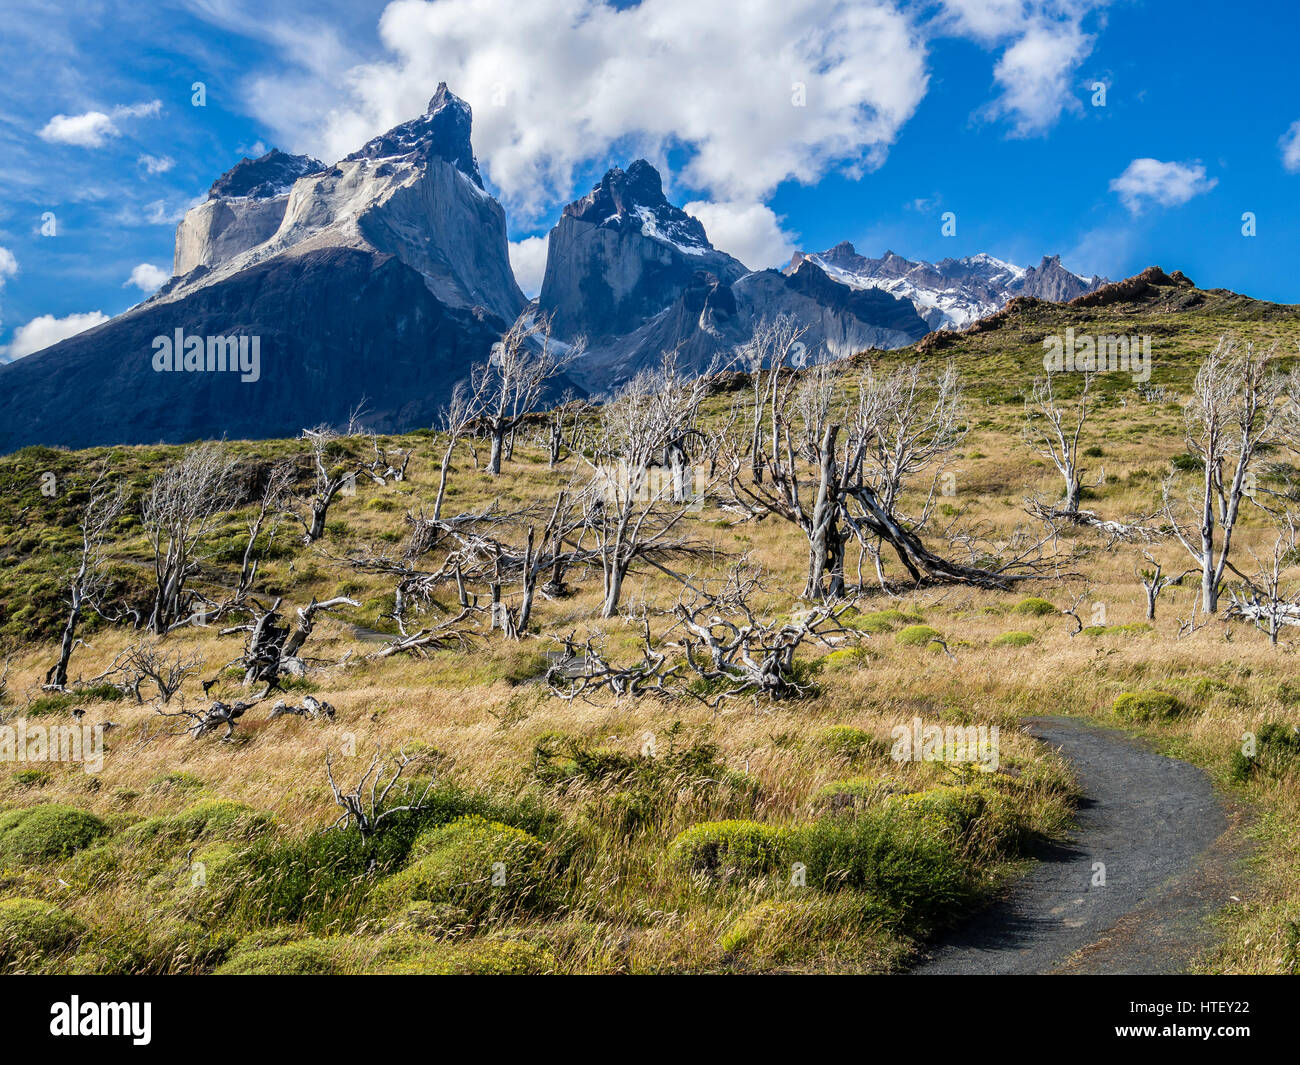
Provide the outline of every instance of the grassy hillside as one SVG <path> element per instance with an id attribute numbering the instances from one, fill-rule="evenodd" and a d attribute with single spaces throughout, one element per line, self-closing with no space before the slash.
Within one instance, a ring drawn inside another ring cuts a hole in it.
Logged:
<path id="1" fill-rule="evenodd" d="M 1058 575 L 1009 591 L 902 584 L 902 570 L 887 557 L 888 593 L 850 546 L 850 638 L 798 651 L 806 698 L 734 702 L 717 711 L 690 697 L 560 700 L 543 681 L 563 634 L 601 632 L 610 662 L 638 658 L 642 631 L 631 619 L 599 620 L 600 572 L 570 573 L 571 594 L 539 600 L 529 632 L 516 642 L 482 630 L 466 647 L 371 659 L 392 631 L 394 578 L 347 565 L 349 551 L 401 550 L 411 530 L 403 517 L 433 503 L 441 439 L 428 431 L 379 441 L 414 453 L 406 478 L 337 498 L 324 539 L 308 547 L 290 524 L 266 548 L 256 594 L 292 608 L 343 594 L 359 603 L 321 619 L 304 649 L 310 670 L 275 697 L 327 699 L 334 718 L 269 717 L 271 698 L 247 712 L 229 739 L 179 734 L 187 722 L 100 683 L 71 695 L 41 691 L 63 620 L 63 584 L 88 486 L 105 463 L 135 493 L 107 548 L 108 601 L 143 605 L 153 572 L 137 498 L 181 448 L 28 449 L 0 459 L 0 638 L 8 663 L 5 722 L 114 721 L 102 773 L 56 763 L 0 764 L 0 969 L 27 972 L 432 972 L 897 971 L 925 938 L 960 919 L 1017 869 L 1034 843 L 1067 826 L 1074 787 L 1062 762 L 1017 729 L 1025 714 L 1077 713 L 1138 730 L 1208 770 L 1250 814 L 1258 846 L 1257 891 L 1223 919 L 1224 943 L 1201 963 L 1214 972 L 1294 972 L 1300 964 L 1300 780 L 1292 729 L 1300 720 L 1293 642 L 1274 647 L 1252 627 L 1215 623 L 1178 638 L 1196 592 L 1192 580 L 1165 593 L 1150 624 L 1136 574 L 1144 545 L 1110 544 L 1087 528 L 1062 531 Z M 1151 335 L 1155 392 L 1139 393 L 1128 374 L 1103 375 L 1098 409 L 1085 430 L 1089 507 L 1108 519 L 1153 514 L 1171 470 L 1191 488 L 1180 409 L 1200 360 L 1223 333 L 1295 353 L 1300 312 L 1154 274 L 1118 294 L 1062 306 L 1020 300 L 975 331 L 872 357 L 875 366 L 953 360 L 965 385 L 968 434 L 951 460 L 953 494 L 943 497 L 935 526 L 979 530 L 982 544 L 1005 545 L 1036 524 L 1024 510 L 1027 495 L 1059 496 L 1058 475 L 1021 440 L 1024 396 L 1042 365 L 1044 337 L 1064 330 Z M 706 580 L 740 558 L 765 581 L 754 607 L 769 617 L 792 616 L 807 572 L 806 540 L 779 519 L 739 523 L 711 502 L 686 521 L 700 552 L 676 566 Z M 454 454 L 445 514 L 548 506 L 579 466 L 572 455 L 552 471 L 541 446 L 523 441 L 498 479 L 484 474 L 463 445 Z M 999 725 L 1003 742 L 996 774 L 890 759 L 890 729 L 918 717 L 932 723 Z M 345 786 L 363 776 L 375 752 L 412 759 L 395 796 L 425 797 L 422 810 L 394 815 L 372 836 L 328 828 L 338 817 L 324 761 Z M 216 625 L 174 631 L 161 648 L 203 660 L 165 712 L 247 694 L 231 663 L 244 640 Z M 216 594 L 236 581 L 250 503 L 224 514 L 204 542 L 198 586 Z M 73 685 L 103 673 L 140 631 L 89 617 L 72 658 Z M 635 566 L 624 599 L 662 636 L 681 587 L 660 569 Z M 298 441 L 231 442 L 245 468 L 302 451 Z M 1265 484 L 1283 490 L 1298 473 L 1281 447 L 1266 455 Z M 1144 547 L 1176 574 L 1191 564 L 1173 540 Z M 1149 691 L 1168 693 L 1154 718 L 1115 713 Z M 1269 526 L 1248 511 L 1238 548 L 1263 547 Z M 1254 762 L 1235 757 L 1244 731 L 1270 737 Z M 734 395 L 720 387 L 706 402 L 705 419 L 721 419 Z M 331 461 L 369 453 L 369 439 L 341 439 Z M 923 624 L 943 638 L 949 653 L 914 635 Z M 453 614 L 457 590 L 446 583 L 437 606 Z M 1079 601 L 1086 631 L 1060 612 Z M 523 527 L 496 533 L 518 545 Z M 847 382 L 867 355 L 844 364 Z"/>

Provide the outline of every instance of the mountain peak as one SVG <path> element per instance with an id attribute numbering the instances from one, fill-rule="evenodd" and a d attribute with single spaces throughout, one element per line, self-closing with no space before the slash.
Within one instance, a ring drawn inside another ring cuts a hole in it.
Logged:
<path id="1" fill-rule="evenodd" d="M 661 176 L 655 167 L 645 159 L 636 159 L 625 171 L 617 166 L 610 168 L 587 196 L 568 205 L 563 214 L 583 220 L 600 223 L 615 215 L 621 218 L 634 214 L 638 206 L 654 210 L 665 208 L 676 210 L 667 200 L 663 192 Z"/>
<path id="2" fill-rule="evenodd" d="M 449 90 L 445 82 L 440 82 L 423 115 L 393 128 L 366 143 L 361 149 L 347 156 L 345 160 L 374 159 L 409 156 L 419 159 L 435 158 L 450 163 L 472 180 L 480 188 L 484 187 L 471 144 L 472 112 L 469 104 Z"/>
<path id="3" fill-rule="evenodd" d="M 246 157 L 218 178 L 209 189 L 208 200 L 247 197 L 257 199 L 265 199 L 286 193 L 298 178 L 324 170 L 324 164 L 309 156 L 290 155 L 274 148 L 256 159 Z"/>
<path id="4" fill-rule="evenodd" d="M 1097 288 L 1104 281 L 1074 274 L 1060 264 L 1060 255 L 1044 256 L 1039 267 L 1021 268 L 983 252 L 963 258 L 945 258 L 936 263 L 909 260 L 888 249 L 879 260 L 860 256 L 849 242 L 842 242 L 822 253 L 796 252 L 785 272 L 790 275 L 807 260 L 824 270 L 833 279 L 854 289 L 878 288 L 910 301 L 933 329 L 959 329 L 1000 309 L 1015 296 L 1030 296 L 1053 301 L 1065 301 Z"/>
<path id="5" fill-rule="evenodd" d="M 472 114 L 468 104 L 449 90 L 446 82 L 439 82 L 434 94 L 431 98 L 425 113 L 431 115 L 448 107 L 462 109 Z"/>
<path id="6" fill-rule="evenodd" d="M 636 159 L 625 171 L 619 167 L 610 168 L 588 195 L 567 205 L 562 216 L 620 232 L 635 232 L 692 256 L 701 256 L 714 251 L 701 222 L 668 201 L 664 194 L 660 172 L 646 159 Z"/>

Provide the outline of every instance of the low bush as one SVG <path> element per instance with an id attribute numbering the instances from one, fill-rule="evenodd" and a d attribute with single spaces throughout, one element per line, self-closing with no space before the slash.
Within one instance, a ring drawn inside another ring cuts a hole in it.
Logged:
<path id="1" fill-rule="evenodd" d="M 65 857 L 89 845 L 110 831 L 107 824 L 93 814 L 60 804 L 43 804 L 0 814 L 0 859 L 18 862 L 41 861 Z"/>
<path id="2" fill-rule="evenodd" d="M 1177 716 L 1183 709 L 1181 702 L 1174 696 L 1166 692 L 1154 690 L 1137 692 L 1126 692 L 1117 697 L 1113 705 L 1113 712 L 1118 716 L 1128 721 L 1140 722 L 1161 720 Z"/>
<path id="3" fill-rule="evenodd" d="M 904 646 L 926 646 L 941 638 L 941 634 L 933 627 L 922 624 L 908 625 L 898 632 L 895 637 L 897 643 Z"/>
<path id="4" fill-rule="evenodd" d="M 1028 597 L 1017 602 L 1011 609 L 1012 614 L 1035 617 L 1041 617 L 1058 614 L 1059 610 L 1051 602 L 1039 597 Z"/>
<path id="5" fill-rule="evenodd" d="M 721 878 L 762 876 L 782 869 L 788 863 L 787 850 L 793 830 L 787 827 L 746 820 L 730 820 L 697 824 L 679 834 L 670 844 L 669 856 L 674 865 L 687 872 L 702 873 Z"/>
<path id="6" fill-rule="evenodd" d="M 519 829 L 471 815 L 427 832 L 416 839 L 407 868 L 385 879 L 374 891 L 375 903 L 385 910 L 414 902 L 448 903 L 463 908 L 471 919 L 498 918 L 521 911 L 540 908 L 543 900 L 547 865 L 545 848 L 537 838 Z"/>
<path id="7" fill-rule="evenodd" d="M 0 900 L 0 972 L 24 971 L 35 964 L 48 965 L 52 955 L 63 953 L 76 944 L 85 931 L 85 923 L 51 903 L 28 898 L 9 898 Z"/>
<path id="8" fill-rule="evenodd" d="M 1035 642 L 1034 636 L 1028 632 L 1013 630 L 1001 634 L 992 641 L 992 647 L 1023 647 Z"/>

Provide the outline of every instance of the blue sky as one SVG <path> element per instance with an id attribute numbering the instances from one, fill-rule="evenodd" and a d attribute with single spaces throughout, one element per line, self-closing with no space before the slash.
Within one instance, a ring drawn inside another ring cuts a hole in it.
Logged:
<path id="1" fill-rule="evenodd" d="M 608 8 L 595 0 L 401 0 L 397 3 L 200 0 L 152 5 L 6 0 L 0 73 L 0 357 L 14 357 L 136 303 L 170 272 L 175 221 L 237 159 L 272 146 L 333 160 L 371 135 L 417 113 L 442 79 L 475 107 L 475 142 L 486 179 L 507 209 L 522 284 L 535 286 L 547 232 L 563 203 L 587 190 L 606 168 L 643 154 L 662 166 L 671 198 L 694 206 L 716 243 L 756 268 L 848 239 L 864 254 L 935 259 L 984 251 L 1024 265 L 1056 252 L 1076 271 L 1123 277 L 1153 263 L 1182 270 L 1200 285 L 1300 303 L 1294 248 L 1300 245 L 1300 93 L 1291 55 L 1300 28 L 1296 5 L 1278 0 L 1239 0 L 1234 4 L 1081 0 L 945 0 L 920 4 L 882 0 L 750 0 L 703 5 L 694 0 L 650 0 Z M 940 235 L 945 211 L 956 213 L 956 236 Z M 207 106 L 192 106 L 194 82 L 204 83 Z M 1242 235 L 1244 212 L 1254 213 L 1257 236 Z M 1104 107 L 1092 105 L 1097 82 L 1106 84 Z"/>

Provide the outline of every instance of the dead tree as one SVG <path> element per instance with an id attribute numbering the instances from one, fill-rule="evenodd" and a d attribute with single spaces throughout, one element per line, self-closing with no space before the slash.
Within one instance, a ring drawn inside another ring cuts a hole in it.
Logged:
<path id="1" fill-rule="evenodd" d="M 882 420 L 897 415 L 893 403 L 875 394 L 869 374 L 859 377 L 856 400 L 849 396 L 829 364 L 815 364 L 798 375 L 785 375 L 770 392 L 765 420 L 770 436 L 759 454 L 763 476 L 746 478 L 746 454 L 734 437 L 721 441 L 728 508 L 758 519 L 773 514 L 796 525 L 807 538 L 809 557 L 804 597 L 813 600 L 834 599 L 844 594 L 844 548 L 850 535 L 862 542 L 877 538 L 891 546 L 913 581 L 932 580 L 1002 589 L 1034 574 L 1010 572 L 1013 564 L 1023 565 L 1025 556 L 991 569 L 964 566 L 944 559 L 926 548 L 907 520 L 881 498 L 881 489 L 888 489 L 891 479 L 882 469 L 877 448 Z M 942 427 L 948 416 L 941 415 L 937 424 Z"/>
<path id="2" fill-rule="evenodd" d="M 67 686 L 69 661 L 77 640 L 76 633 L 85 611 L 98 608 L 98 600 L 103 588 L 104 543 L 111 529 L 125 509 L 125 494 L 120 484 L 108 486 L 105 469 L 90 486 L 90 493 L 79 518 L 80 547 L 75 568 L 68 578 L 67 613 L 61 636 L 59 658 L 46 674 L 44 688 L 60 690 Z"/>
<path id="3" fill-rule="evenodd" d="M 1244 576 L 1240 587 L 1229 588 L 1231 602 L 1226 618 L 1247 620 L 1269 635 L 1270 644 L 1277 646 L 1282 628 L 1286 626 L 1300 626 L 1300 582 L 1293 574 L 1297 559 L 1297 533 L 1294 516 L 1288 512 L 1284 517 L 1284 527 L 1279 529 L 1269 556 L 1262 558 L 1253 551 L 1249 552 L 1256 562 L 1255 572 Z"/>
<path id="4" fill-rule="evenodd" d="M 761 318 L 750 339 L 737 353 L 737 362 L 750 374 L 752 385 L 751 428 L 749 447 L 752 479 L 757 483 L 761 482 L 765 470 L 764 453 L 765 445 L 775 455 L 780 449 L 779 435 L 769 416 L 775 392 L 779 387 L 782 372 L 796 361 L 802 365 L 806 360 L 803 339 L 807 332 L 807 326 L 801 325 L 793 315 L 781 314 L 773 318 Z M 763 373 L 765 367 L 769 370 L 766 379 Z"/>
<path id="5" fill-rule="evenodd" d="M 867 408 L 861 421 L 870 428 L 868 440 L 870 459 L 864 471 L 882 508 L 891 513 L 899 512 L 902 494 L 919 474 L 931 473 L 924 502 L 919 511 L 901 521 L 915 536 L 927 527 L 936 499 L 936 490 L 948 457 L 964 438 L 967 431 L 962 423 L 962 396 L 958 375 L 952 361 L 931 379 L 917 361 L 878 380 L 869 365 L 861 386 Z M 886 586 L 881 563 L 881 540 L 877 536 L 864 545 L 873 559 L 879 584 Z"/>
<path id="6" fill-rule="evenodd" d="M 190 722 L 182 731 L 173 735 L 188 735 L 193 739 L 197 739 L 224 726 L 226 731 L 222 737 L 223 742 L 230 741 L 238 722 L 248 710 L 253 708 L 260 700 L 255 699 L 247 702 L 239 701 L 228 703 L 215 699 L 206 710 L 190 710 L 183 705 L 176 711 L 157 710 L 159 716 L 170 718 L 184 718 Z"/>
<path id="7" fill-rule="evenodd" d="M 140 641 L 129 646 L 117 656 L 109 670 L 101 679 L 118 678 L 116 682 L 118 686 L 134 695 L 136 702 L 143 705 L 142 687 L 150 682 L 156 690 L 158 698 L 165 706 L 182 687 L 186 679 L 200 672 L 204 659 L 197 650 L 186 651 L 178 649 L 169 655 L 158 642 Z"/>
<path id="8" fill-rule="evenodd" d="M 372 459 L 361 464 L 359 469 L 367 474 L 376 485 L 384 486 L 390 481 L 403 482 L 413 452 L 397 449 L 396 454 L 390 455 L 387 449 L 380 446 L 378 438 L 375 434 L 371 434 L 370 439 L 373 455 Z"/>
<path id="9" fill-rule="evenodd" d="M 142 520 L 153 554 L 155 586 L 148 627 L 154 634 L 163 634 L 191 621 L 188 611 L 195 598 L 187 588 L 187 581 L 199 571 L 199 547 L 217 515 L 231 504 L 231 483 L 234 463 L 220 444 L 210 443 L 189 448 L 179 461 L 170 465 L 154 481 L 143 501 Z"/>
<path id="10" fill-rule="evenodd" d="M 1135 572 L 1144 589 L 1146 600 L 1146 618 L 1153 621 L 1156 616 L 1156 606 L 1158 598 L 1166 588 L 1180 585 L 1186 576 L 1196 570 L 1186 570 L 1176 576 L 1164 573 L 1162 565 L 1149 552 L 1143 552 L 1143 556 L 1149 564 L 1148 568 L 1136 568 Z"/>
<path id="11" fill-rule="evenodd" d="M 327 753 L 325 763 L 328 781 L 336 804 L 344 811 L 332 827 L 345 829 L 354 826 L 363 839 L 371 837 L 379 830 L 385 820 L 398 814 L 421 810 L 436 782 L 436 774 L 432 776 L 417 796 L 414 790 L 404 785 L 401 803 L 390 805 L 389 800 L 407 768 L 417 761 L 402 751 L 390 760 L 381 757 L 380 749 L 377 745 L 375 754 L 369 766 L 350 790 L 344 790 L 333 775 L 333 753 Z"/>
<path id="12" fill-rule="evenodd" d="M 328 463 L 330 445 L 339 439 L 338 435 L 326 426 L 319 426 L 313 429 L 303 429 L 302 438 L 309 443 L 314 482 L 313 494 L 307 503 L 309 517 L 300 518 L 304 527 L 304 543 L 312 544 L 324 536 L 328 510 L 339 492 L 355 491 L 356 478 L 363 470 L 362 464 L 352 462 L 332 469 Z"/>
<path id="13" fill-rule="evenodd" d="M 564 649 L 548 668 L 545 679 L 553 694 L 567 701 L 578 699 L 589 700 L 592 696 L 606 691 L 617 698 L 653 694 L 672 699 L 679 696 L 684 686 L 685 664 L 668 665 L 668 654 L 653 645 L 648 621 L 641 619 L 643 658 L 625 666 L 613 666 L 605 657 L 600 637 L 589 633 L 581 642 L 573 632 L 567 636 L 552 636 Z"/>
<path id="14" fill-rule="evenodd" d="M 652 694 L 668 698 L 694 698 L 715 709 L 730 699 L 775 700 L 804 697 L 812 693 L 812 685 L 801 678 L 795 662 L 795 653 L 806 640 L 832 647 L 859 636 L 839 625 L 837 610 L 824 604 L 790 620 L 769 620 L 757 616 L 749 600 L 761 587 L 761 579 L 745 561 L 733 567 L 716 592 L 688 585 L 672 611 L 673 624 L 659 640 L 652 639 L 649 621 L 642 619 L 642 658 L 624 666 L 612 666 L 604 657 L 597 638 L 589 635 L 583 644 L 574 636 L 555 637 L 565 650 L 548 671 L 546 681 L 554 694 L 569 701 L 606 692 L 617 697 Z"/>
<path id="15" fill-rule="evenodd" d="M 1072 408 L 1061 402 L 1056 393 L 1055 383 L 1056 373 L 1049 370 L 1045 377 L 1035 378 L 1030 396 L 1025 403 L 1024 439 L 1037 454 L 1051 461 L 1064 481 L 1064 497 L 1054 510 L 1057 517 L 1072 518 L 1078 513 L 1083 490 L 1080 447 L 1081 435 L 1090 411 L 1090 394 L 1096 373 L 1087 370 L 1080 375 L 1082 383 L 1078 399 Z"/>
<path id="16" fill-rule="evenodd" d="M 1287 382 L 1274 372 L 1271 355 L 1258 355 L 1248 343 L 1245 353 L 1236 353 L 1232 338 L 1223 338 L 1205 359 L 1195 379 L 1192 397 L 1185 408 L 1187 450 L 1202 463 L 1202 483 L 1194 502 L 1198 528 L 1183 521 L 1171 496 L 1172 477 L 1164 483 L 1165 513 L 1176 537 L 1202 572 L 1201 599 L 1203 612 L 1211 618 L 1216 613 L 1224 572 L 1230 565 L 1232 542 L 1249 476 L 1262 446 L 1272 441 L 1284 408 L 1278 401 Z"/>
<path id="17" fill-rule="evenodd" d="M 279 700 L 275 703 L 267 720 L 274 720 L 282 716 L 296 715 L 310 718 L 314 720 L 322 718 L 333 720 L 336 714 L 335 708 L 329 703 L 315 698 L 310 695 L 305 695 L 303 701 L 303 705 L 299 707 L 287 705 L 284 700 Z"/>
<path id="18" fill-rule="evenodd" d="M 571 391 L 566 391 L 560 402 L 552 410 L 547 422 L 548 469 L 555 469 L 561 461 L 563 449 L 566 443 L 566 434 L 570 438 L 575 434 L 579 414 L 573 409 L 576 405 Z"/>
<path id="19" fill-rule="evenodd" d="M 686 515 L 702 507 L 707 486 L 696 477 L 688 493 L 680 467 L 664 473 L 663 461 L 668 450 L 685 447 L 683 442 L 693 434 L 700 404 L 707 390 L 705 377 L 688 378 L 677 371 L 674 354 L 668 352 L 658 372 L 643 371 L 625 386 L 615 401 L 603 407 L 588 461 L 594 475 L 584 498 L 585 524 L 591 531 L 602 568 L 604 595 L 600 617 L 616 616 L 628 570 L 640 559 L 665 558 L 695 550 L 677 531 Z"/>
<path id="20" fill-rule="evenodd" d="M 344 606 L 358 607 L 360 603 L 347 597 L 340 596 L 318 602 L 314 597 L 307 606 L 296 609 L 297 621 L 292 629 L 286 624 L 282 624 L 281 599 L 277 597 L 269 609 L 253 606 L 253 618 L 249 622 L 222 630 L 222 636 L 242 632 L 248 632 L 244 653 L 236 662 L 244 668 L 244 686 L 263 682 L 268 692 L 279 687 L 281 674 L 292 671 L 302 672 L 304 668 L 299 658 L 302 647 L 313 631 L 319 615 Z"/>
<path id="21" fill-rule="evenodd" d="M 265 552 L 272 546 L 283 519 L 294 480 L 294 468 L 290 462 L 279 462 L 270 468 L 256 509 L 247 521 L 248 537 L 241 561 L 240 575 L 230 607 L 241 605 L 255 585 L 258 570 Z M 259 544 L 265 532 L 265 549 Z"/>
<path id="22" fill-rule="evenodd" d="M 433 520 L 440 520 L 448 481 L 450 465 L 456 445 L 467 430 L 474 416 L 472 402 L 463 382 L 458 382 L 454 389 L 450 400 L 440 413 L 439 419 L 442 432 L 447 436 L 440 467 L 438 487 L 433 510 Z"/>
<path id="23" fill-rule="evenodd" d="M 546 388 L 580 352 L 583 346 L 581 342 L 565 347 L 552 339 L 550 318 L 529 312 L 521 317 L 494 346 L 488 361 L 475 367 L 470 376 L 470 404 L 473 415 L 484 427 L 490 437 L 491 447 L 487 471 L 494 476 L 499 474 L 507 439 L 527 416 L 536 410 Z"/>

